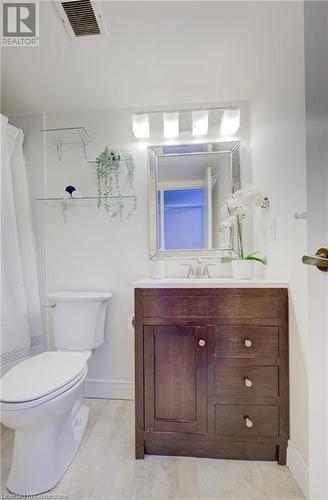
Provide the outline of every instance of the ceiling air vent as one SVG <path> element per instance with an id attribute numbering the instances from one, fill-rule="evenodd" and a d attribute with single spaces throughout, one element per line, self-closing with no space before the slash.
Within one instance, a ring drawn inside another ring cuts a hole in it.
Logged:
<path id="1" fill-rule="evenodd" d="M 97 37 L 107 35 L 107 31 L 105 27 L 102 14 L 99 9 L 97 2 L 89 0 L 77 0 L 63 1 L 63 2 L 54 0 L 55 5 L 63 23 L 71 39 L 74 40 L 83 39 L 91 37 Z"/>

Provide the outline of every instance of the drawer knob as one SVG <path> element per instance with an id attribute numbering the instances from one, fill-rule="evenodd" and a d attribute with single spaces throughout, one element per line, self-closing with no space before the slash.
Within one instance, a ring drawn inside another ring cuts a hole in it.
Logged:
<path id="1" fill-rule="evenodd" d="M 201 339 L 200 339 L 198 343 L 200 347 L 204 347 L 206 344 L 205 340 Z"/>
<path id="2" fill-rule="evenodd" d="M 246 427 L 251 428 L 253 427 L 253 421 L 247 416 L 244 417 L 244 418 L 246 426 Z"/>
<path id="3" fill-rule="evenodd" d="M 252 347 L 253 342 L 249 339 L 245 339 L 244 342 L 245 347 L 249 348 Z"/>
<path id="4" fill-rule="evenodd" d="M 249 388 L 250 386 L 251 388 L 253 384 L 251 380 L 246 377 L 245 379 L 244 377 L 244 380 L 245 386 Z"/>

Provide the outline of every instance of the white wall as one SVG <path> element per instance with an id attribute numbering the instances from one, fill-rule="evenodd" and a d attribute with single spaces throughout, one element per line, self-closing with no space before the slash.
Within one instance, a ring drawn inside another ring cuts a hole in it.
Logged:
<path id="1" fill-rule="evenodd" d="M 296 220 L 293 213 L 306 211 L 305 129 L 304 90 L 303 8 L 301 3 L 295 3 L 292 7 L 287 5 L 284 9 L 285 19 L 279 30 L 279 36 L 274 39 L 267 70 L 259 75 L 258 85 L 251 101 L 251 135 L 252 169 L 254 183 L 262 185 L 269 195 L 271 207 L 267 214 L 256 212 L 254 224 L 255 230 L 255 247 L 266 248 L 269 265 L 266 272 L 268 278 L 289 281 L 290 293 L 289 297 L 290 343 L 290 438 L 296 451 L 306 464 L 308 459 L 308 384 L 307 361 L 307 271 L 300 261 L 307 248 L 306 237 L 307 233 L 306 220 Z M 276 241 L 270 240 L 270 226 L 274 217 L 276 222 Z M 263 237 L 259 228 L 264 227 Z"/>
<path id="2" fill-rule="evenodd" d="M 89 147 L 88 156 L 93 160 L 107 145 L 114 148 L 123 147 L 131 151 L 135 161 L 135 185 L 138 198 L 138 209 L 130 220 L 122 222 L 110 218 L 106 212 L 95 207 L 76 207 L 69 210 L 65 224 L 60 207 L 39 203 L 39 211 L 46 211 L 47 229 L 47 259 L 49 291 L 65 289 L 98 290 L 112 290 L 113 294 L 104 345 L 97 350 L 90 362 L 88 392 L 92 396 L 133 398 L 134 364 L 134 336 L 128 328 L 128 319 L 133 313 L 133 281 L 150 274 L 150 262 L 148 257 L 147 144 L 135 140 L 131 128 L 131 116 L 134 110 L 118 110 L 114 111 L 97 111 L 68 114 L 46 114 L 46 128 L 77 126 L 85 126 L 94 141 Z M 63 192 L 66 185 L 72 184 L 85 195 L 97 194 L 95 167 L 86 163 L 80 145 L 63 146 L 63 161 L 58 161 L 56 146 L 46 144 L 46 196 L 56 196 Z M 243 124 L 240 131 L 242 166 L 242 175 L 244 182 L 250 180 L 249 163 L 248 103 L 239 103 L 242 109 Z M 184 275 L 185 270 L 179 261 L 167 263 L 167 272 L 171 275 Z M 221 265 L 217 259 L 217 268 L 210 268 L 213 275 L 228 275 L 232 272 L 229 264 Z M 206 140 L 218 139 L 219 121 L 216 128 Z M 163 136 L 151 136 L 154 144 L 164 143 Z M 180 143 L 192 140 L 191 136 L 180 139 Z"/>

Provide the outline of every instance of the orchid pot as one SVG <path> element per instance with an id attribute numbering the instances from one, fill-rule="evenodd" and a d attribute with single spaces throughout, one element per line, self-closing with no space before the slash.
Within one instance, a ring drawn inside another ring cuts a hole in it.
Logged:
<path id="1" fill-rule="evenodd" d="M 251 279 L 253 276 L 253 265 L 254 261 L 266 265 L 266 258 L 258 255 L 260 252 L 254 252 L 241 259 L 232 260 L 232 264 L 233 276 L 234 279 Z"/>
<path id="2" fill-rule="evenodd" d="M 232 264 L 233 278 L 236 279 L 251 279 L 253 275 L 253 262 L 248 260 L 232 260 Z"/>

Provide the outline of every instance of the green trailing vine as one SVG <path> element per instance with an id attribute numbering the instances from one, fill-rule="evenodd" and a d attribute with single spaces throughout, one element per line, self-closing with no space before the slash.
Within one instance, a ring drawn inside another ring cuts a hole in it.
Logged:
<path id="1" fill-rule="evenodd" d="M 134 188 L 134 162 L 131 153 L 125 150 L 112 149 L 107 147 L 96 159 L 97 180 L 98 194 L 98 208 L 104 208 L 113 218 L 119 214 L 121 221 L 125 215 L 127 219 L 132 216 L 137 207 L 137 199 Z M 132 194 L 128 195 L 121 193 L 121 179 L 123 175 L 127 175 L 129 188 Z"/>

